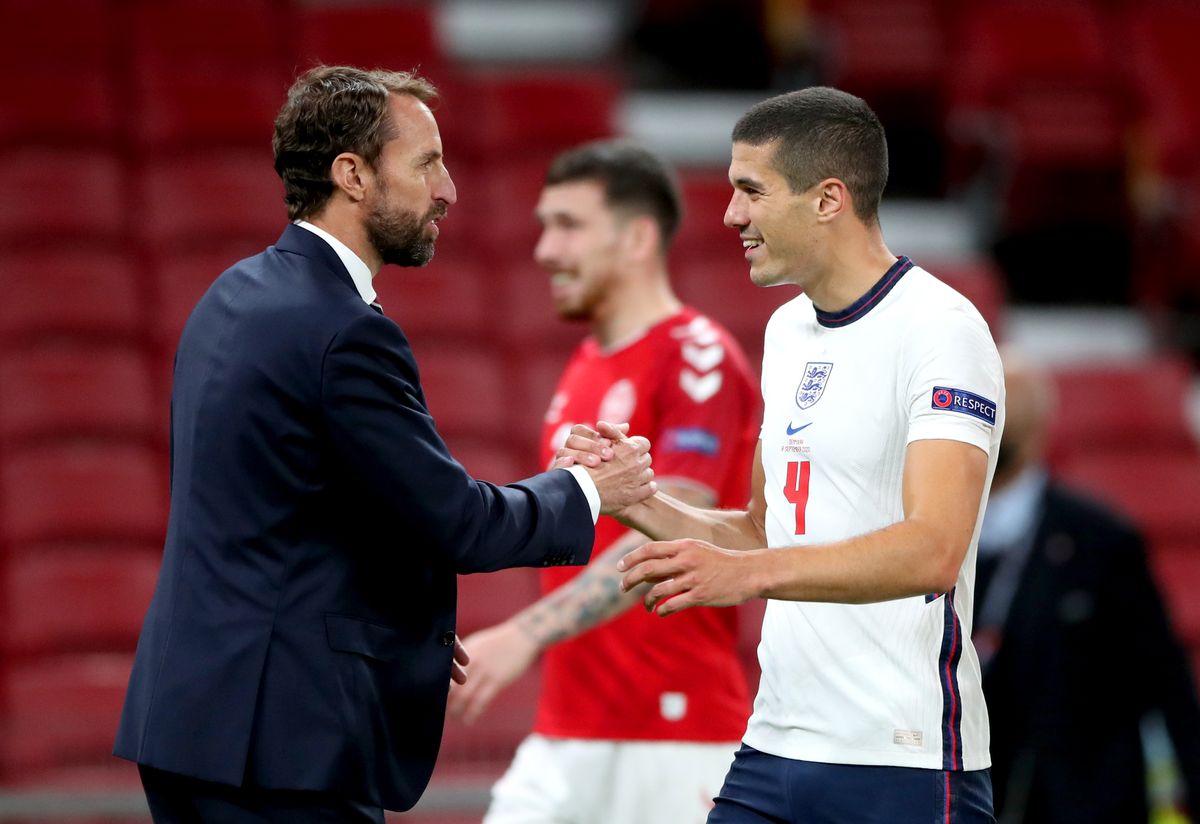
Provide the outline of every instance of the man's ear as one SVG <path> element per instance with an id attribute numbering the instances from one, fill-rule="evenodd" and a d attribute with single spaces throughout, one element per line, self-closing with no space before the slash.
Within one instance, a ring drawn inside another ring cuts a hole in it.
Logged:
<path id="1" fill-rule="evenodd" d="M 622 229 L 623 243 L 627 254 L 636 259 L 649 259 L 659 254 L 661 246 L 661 235 L 657 221 L 649 215 L 637 215 L 626 220 Z"/>
<path id="2" fill-rule="evenodd" d="M 367 186 L 372 182 L 373 172 L 361 156 L 350 152 L 343 152 L 335 157 L 331 165 L 331 179 L 335 187 L 340 190 L 354 203 L 360 202 L 364 199 Z"/>
<path id="3" fill-rule="evenodd" d="M 827 178 L 819 183 L 815 189 L 817 197 L 816 204 L 816 214 L 818 221 L 823 222 L 835 219 L 839 215 L 851 207 L 851 196 L 845 183 L 838 178 Z"/>

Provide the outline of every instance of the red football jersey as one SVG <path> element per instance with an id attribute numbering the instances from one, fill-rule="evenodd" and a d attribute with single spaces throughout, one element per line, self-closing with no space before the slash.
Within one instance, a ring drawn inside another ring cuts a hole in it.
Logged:
<path id="1" fill-rule="evenodd" d="M 577 348 L 563 375 L 545 418 L 541 458 L 547 464 L 574 423 L 630 422 L 630 433 L 651 439 L 655 478 L 710 489 L 720 507 L 743 508 L 747 505 L 751 464 L 760 423 L 758 393 L 743 352 L 726 330 L 688 307 L 632 341 L 608 352 L 589 337 Z M 694 608 L 663 619 L 635 606 L 608 622 L 547 649 L 535 729 L 542 735 L 574 738 L 698 741 L 735 741 L 741 739 L 750 708 L 744 675 L 736 652 L 737 614 L 733 609 Z M 628 531 L 612 518 L 601 517 L 597 525 L 593 559 Z M 581 572 L 578 567 L 556 567 L 542 571 L 542 591 L 549 592 Z"/>

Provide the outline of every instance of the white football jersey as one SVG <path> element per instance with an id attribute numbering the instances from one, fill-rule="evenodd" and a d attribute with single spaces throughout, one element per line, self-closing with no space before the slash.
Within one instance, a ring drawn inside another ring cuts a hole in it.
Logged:
<path id="1" fill-rule="evenodd" d="M 770 547 L 832 543 L 903 521 L 902 478 L 907 444 L 921 439 L 949 439 L 973 444 L 989 454 L 988 474 L 974 534 L 953 590 L 863 606 L 769 600 L 759 650 L 762 678 L 744 741 L 753 748 L 783 757 L 831 763 L 975 770 L 990 766 L 987 716 L 978 661 L 970 641 L 976 545 L 1003 425 L 1004 388 L 1001 362 L 985 321 L 964 297 L 902 257 L 867 295 L 841 313 L 822 313 L 803 295 L 779 307 L 766 327 L 762 383 L 765 405 L 761 439 Z"/>

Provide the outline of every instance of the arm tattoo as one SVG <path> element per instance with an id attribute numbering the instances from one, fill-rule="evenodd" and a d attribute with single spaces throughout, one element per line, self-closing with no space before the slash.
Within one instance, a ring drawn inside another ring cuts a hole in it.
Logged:
<path id="1" fill-rule="evenodd" d="M 620 591 L 621 573 L 616 570 L 616 563 L 621 557 L 647 541 L 645 536 L 636 532 L 631 532 L 614 543 L 576 577 L 518 614 L 515 619 L 519 627 L 541 648 L 577 635 L 621 613 L 639 601 L 648 584 L 626 593 Z"/>

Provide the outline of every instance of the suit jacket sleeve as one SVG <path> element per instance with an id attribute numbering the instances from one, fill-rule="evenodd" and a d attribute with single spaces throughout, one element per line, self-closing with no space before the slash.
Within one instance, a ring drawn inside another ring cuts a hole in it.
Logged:
<path id="1" fill-rule="evenodd" d="M 595 532 L 586 498 L 571 474 L 557 469 L 504 487 L 473 479 L 449 453 L 426 407 L 415 360 L 402 332 L 391 319 L 372 313 L 355 318 L 334 337 L 325 353 L 321 382 L 322 404 L 335 454 L 334 458 L 349 477 L 362 484 L 362 493 L 372 504 L 381 530 L 395 532 L 405 545 L 426 546 L 445 556 L 458 573 L 489 571 L 515 566 L 544 566 L 587 563 Z M 495 410 L 479 409 L 481 419 L 495 415 Z"/>

